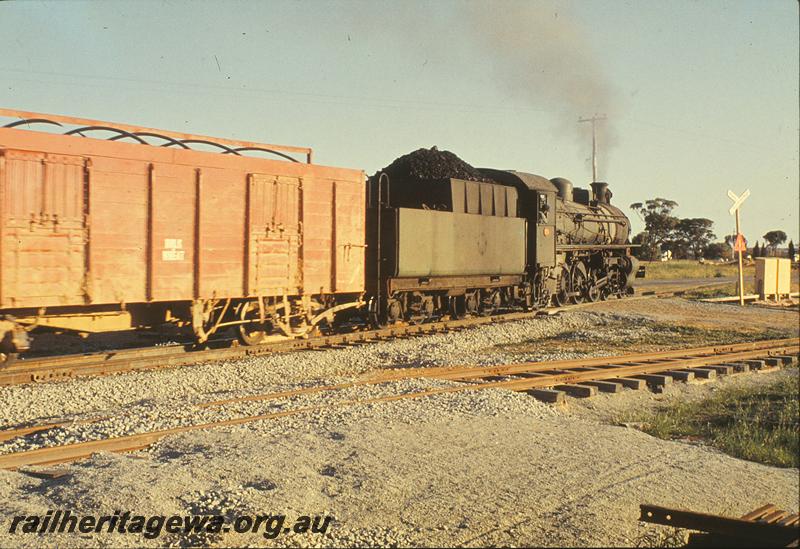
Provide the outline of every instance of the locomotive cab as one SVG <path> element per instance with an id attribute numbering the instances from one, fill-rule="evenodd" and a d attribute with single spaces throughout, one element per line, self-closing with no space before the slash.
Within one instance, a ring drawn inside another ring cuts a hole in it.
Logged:
<path id="1" fill-rule="evenodd" d="M 481 173 L 505 185 L 516 188 L 520 197 L 520 215 L 528 221 L 528 253 L 527 269 L 529 273 L 535 273 L 539 267 L 551 267 L 555 265 L 555 254 L 556 196 L 557 188 L 552 182 L 543 177 L 533 174 L 508 170 L 481 169 Z"/>

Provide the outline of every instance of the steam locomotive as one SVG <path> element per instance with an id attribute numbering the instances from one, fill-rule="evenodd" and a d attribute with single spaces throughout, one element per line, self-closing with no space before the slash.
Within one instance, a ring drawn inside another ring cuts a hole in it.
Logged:
<path id="1" fill-rule="evenodd" d="M 630 224 L 628 218 L 610 202 L 611 192 L 605 182 L 593 182 L 590 190 L 573 187 L 571 182 L 560 177 L 550 180 L 529 173 L 491 169 L 479 169 L 485 181 L 473 181 L 451 178 L 436 180 L 393 179 L 385 173 L 378 173 L 368 181 L 366 289 L 373 321 L 380 324 L 402 321 L 420 322 L 446 314 L 458 319 L 467 315 L 489 315 L 501 309 L 528 309 L 620 297 L 633 293 L 632 283 L 637 271 L 637 260 L 630 255 Z"/>
<path id="2" fill-rule="evenodd" d="M 400 322 L 423 322 L 445 316 L 489 315 L 501 310 L 529 309 L 629 295 L 636 262 L 630 255 L 628 218 L 612 204 L 606 183 L 593 182 L 591 192 L 560 178 L 550 180 L 523 172 L 469 167 L 425 178 L 386 169 L 368 178 L 363 170 L 314 165 L 311 149 L 237 141 L 68 117 L 0 109 L 0 117 L 14 120 L 0 126 L 0 360 L 27 350 L 36 331 L 94 333 L 144 328 L 188 331 L 199 344 L 223 332 L 235 331 L 244 344 L 259 344 L 273 337 L 305 337 L 318 331 L 336 331 L 345 318 L 379 326 Z"/>

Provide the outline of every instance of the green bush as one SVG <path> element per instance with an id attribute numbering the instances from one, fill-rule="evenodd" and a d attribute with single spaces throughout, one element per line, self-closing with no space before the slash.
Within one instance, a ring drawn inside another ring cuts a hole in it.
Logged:
<path id="1" fill-rule="evenodd" d="M 700 438 L 712 446 L 733 456 L 769 465 L 784 467 L 798 467 L 800 463 L 800 437 L 798 433 L 800 412 L 800 401 L 798 397 L 798 375 L 782 376 L 774 383 L 759 388 L 724 388 L 705 400 L 683 402 L 645 414 L 636 414 L 627 420 L 643 424 L 645 432 L 662 439 Z"/>

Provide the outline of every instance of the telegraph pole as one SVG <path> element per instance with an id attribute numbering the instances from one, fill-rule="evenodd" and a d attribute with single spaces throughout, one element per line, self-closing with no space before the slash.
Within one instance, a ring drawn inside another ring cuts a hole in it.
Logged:
<path id="1" fill-rule="evenodd" d="M 592 128 L 592 170 L 593 174 L 592 178 L 592 182 L 597 182 L 597 151 L 596 128 L 596 122 L 607 120 L 606 115 L 599 115 L 595 114 L 592 118 L 579 118 L 578 123 L 591 122 Z"/>

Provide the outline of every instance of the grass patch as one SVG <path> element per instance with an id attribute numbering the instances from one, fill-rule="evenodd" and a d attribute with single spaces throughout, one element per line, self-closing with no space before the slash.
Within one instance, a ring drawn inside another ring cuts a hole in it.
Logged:
<path id="1" fill-rule="evenodd" d="M 730 283 L 720 286 L 716 286 L 704 288 L 699 288 L 687 291 L 682 297 L 690 299 L 706 299 L 711 298 L 737 296 L 737 283 Z M 753 279 L 745 279 L 744 288 L 745 295 L 756 293 L 755 283 Z"/>
<path id="2" fill-rule="evenodd" d="M 703 263 L 693 260 L 672 260 L 665 262 L 656 261 L 650 262 L 642 262 L 646 267 L 646 276 L 644 280 L 651 279 L 718 278 L 733 276 L 738 276 L 738 263 L 721 264 Z M 744 271 L 745 277 L 753 277 L 755 273 L 755 265 L 749 266 L 745 265 Z"/>
<path id="3" fill-rule="evenodd" d="M 640 263 L 646 267 L 646 277 L 640 280 L 639 285 L 646 285 L 648 280 L 708 278 L 711 283 L 715 279 L 727 277 L 738 277 L 738 266 L 736 262 L 725 264 L 702 263 L 692 260 L 672 260 L 665 262 L 656 261 L 650 262 L 644 261 Z M 745 262 L 743 275 L 744 279 L 745 293 L 756 293 L 755 280 L 755 263 L 749 265 Z M 791 277 L 791 291 L 797 291 L 800 286 L 798 279 L 798 268 L 793 266 Z M 704 295 L 698 297 L 719 297 L 736 294 L 736 283 L 731 283 L 724 287 L 730 291 L 726 294 Z M 716 289 L 709 289 L 708 292 L 716 292 Z"/>
<path id="4" fill-rule="evenodd" d="M 784 467 L 799 467 L 800 437 L 798 433 L 800 408 L 798 376 L 781 376 L 776 382 L 762 387 L 752 388 L 731 387 L 722 389 L 710 397 L 699 401 L 681 402 L 650 412 L 638 412 L 627 417 L 622 421 L 642 424 L 644 431 L 659 438 L 671 440 L 686 438 L 700 440 L 732 456 L 769 465 Z"/>

